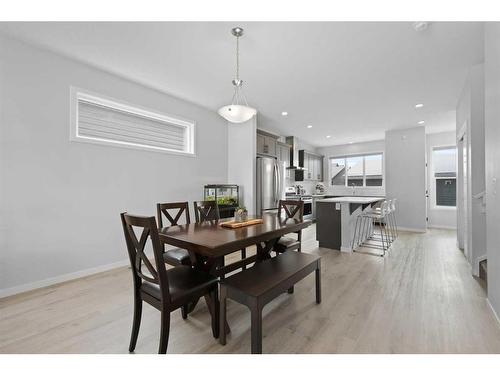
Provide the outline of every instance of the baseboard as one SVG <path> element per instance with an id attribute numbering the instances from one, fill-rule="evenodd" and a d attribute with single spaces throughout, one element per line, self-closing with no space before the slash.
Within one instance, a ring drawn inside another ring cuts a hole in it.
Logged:
<path id="1" fill-rule="evenodd" d="M 70 273 L 38 281 L 0 290 L 0 298 L 2 298 L 29 291 L 37 289 L 72 280 L 87 276 L 117 268 L 125 266 L 130 263 L 128 259 L 127 259 L 121 261 L 99 266 Z"/>
<path id="2" fill-rule="evenodd" d="M 424 229 L 419 229 L 415 228 L 405 227 L 398 226 L 397 229 L 399 231 L 403 231 L 419 233 L 424 233 L 427 231 Z"/>
<path id="3" fill-rule="evenodd" d="M 483 255 L 478 257 L 477 257 L 474 262 L 472 269 L 472 274 L 475 276 L 479 277 L 479 272 L 480 262 L 487 259 L 487 255 Z"/>
<path id="4" fill-rule="evenodd" d="M 488 298 L 486 298 L 487 303 L 494 316 L 495 317 L 498 324 L 500 325 L 500 319 L 497 313 L 491 304 Z"/>
<path id="5" fill-rule="evenodd" d="M 456 226 L 452 226 L 438 225 L 428 225 L 428 228 L 437 229 L 443 229 L 456 230 L 457 228 Z"/>

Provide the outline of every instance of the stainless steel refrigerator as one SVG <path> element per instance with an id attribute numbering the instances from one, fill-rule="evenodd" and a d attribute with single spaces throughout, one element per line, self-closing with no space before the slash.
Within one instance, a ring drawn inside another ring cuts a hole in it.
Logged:
<path id="1" fill-rule="evenodd" d="M 276 158 L 259 156 L 257 157 L 256 176 L 256 212 L 259 216 L 263 211 L 270 210 L 275 210 L 278 208 L 279 200 L 284 199 L 285 169 L 286 168 L 285 163 L 280 163 Z"/>

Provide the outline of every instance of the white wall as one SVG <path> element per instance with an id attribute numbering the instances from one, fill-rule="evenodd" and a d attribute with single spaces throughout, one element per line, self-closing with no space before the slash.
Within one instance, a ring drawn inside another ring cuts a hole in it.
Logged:
<path id="1" fill-rule="evenodd" d="M 2 97 L 0 155 L 1 207 L 0 295 L 5 295 L 93 271 L 100 270 L 126 260 L 127 256 L 119 215 L 123 211 L 151 215 L 155 214 L 155 203 L 162 201 L 194 200 L 203 198 L 203 185 L 209 183 L 225 183 L 227 179 L 227 135 L 226 124 L 216 113 L 85 65 L 4 37 L 0 36 L 0 78 Z M 196 157 L 191 157 L 73 142 L 69 141 L 70 85 L 79 87 L 130 103 L 195 120 L 197 124 Z"/>
<path id="2" fill-rule="evenodd" d="M 455 207 L 437 207 L 433 201 L 435 198 L 435 188 L 433 184 L 433 165 L 432 152 L 434 147 L 449 146 L 456 146 L 456 133 L 452 131 L 453 132 L 448 132 L 429 134 L 426 136 L 427 158 L 428 165 L 427 172 L 428 172 L 427 179 L 427 188 L 429 192 L 428 207 L 427 215 L 429 219 L 428 224 L 429 227 L 442 228 L 456 228 L 457 220 L 457 211 Z"/>
<path id="3" fill-rule="evenodd" d="M 257 115 L 250 120 L 241 124 L 233 124 L 229 123 L 227 128 L 228 136 L 228 183 L 234 184 L 238 184 L 240 189 L 240 205 L 245 205 L 250 215 L 254 214 L 256 205 L 255 196 L 256 182 L 255 184 L 256 168 L 256 135 Z"/>
<path id="4" fill-rule="evenodd" d="M 478 276 L 479 266 L 479 261 L 486 256 L 486 219 L 482 199 L 477 199 L 473 197 L 485 191 L 485 137 L 484 114 L 484 65 L 480 64 L 471 68 L 457 105 L 457 137 L 466 125 L 467 144 L 466 148 L 469 154 L 467 169 L 468 185 L 465 200 L 467 204 L 467 250 L 465 255 L 471 265 L 473 274 Z M 459 246 L 464 246 L 461 236 L 463 229 L 461 224 L 463 213 L 463 202 L 460 202 L 458 209 Z M 461 161 L 462 153 L 459 148 L 458 159 L 458 182 L 462 181 L 464 173 L 463 166 Z M 457 199 L 463 197 L 463 193 L 459 186 Z"/>
<path id="5" fill-rule="evenodd" d="M 319 148 L 317 149 L 317 153 L 324 155 L 324 167 L 325 185 L 328 194 L 337 195 L 352 195 L 352 188 L 333 186 L 330 185 L 331 178 L 329 164 L 329 158 L 333 157 L 351 155 L 357 155 L 361 154 L 385 152 L 385 140 L 380 140 L 378 141 L 364 142 Z M 380 187 L 356 187 L 356 195 L 374 196 L 372 195 L 381 196 L 385 195 L 385 186 Z M 385 163 L 385 154 L 384 156 L 384 165 Z"/>
<path id="6" fill-rule="evenodd" d="M 397 218 L 399 228 L 419 231 L 426 231 L 426 200 L 425 196 L 426 184 L 425 157 L 426 148 L 425 143 L 426 138 L 424 127 L 416 127 L 407 129 L 386 131 L 385 141 L 386 195 L 388 199 L 398 198 L 398 207 Z"/>
<path id="7" fill-rule="evenodd" d="M 500 177 L 500 22 L 490 22 L 485 24 L 485 118 L 486 124 L 485 128 L 486 144 L 486 206 L 487 240 L 488 275 L 488 298 L 498 317 L 500 313 L 500 218 L 500 206 L 499 185 L 498 181 Z"/>

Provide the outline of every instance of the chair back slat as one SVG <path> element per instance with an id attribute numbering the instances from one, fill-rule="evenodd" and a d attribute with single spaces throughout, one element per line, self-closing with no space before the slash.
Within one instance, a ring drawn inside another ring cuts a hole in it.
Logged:
<path id="1" fill-rule="evenodd" d="M 162 219 L 164 215 L 169 222 L 171 226 L 179 225 L 180 218 L 184 215 L 186 224 L 190 224 L 190 220 L 189 207 L 188 202 L 177 202 L 173 203 L 157 203 L 157 217 L 159 229 L 163 227 L 163 221 Z M 174 210 L 178 210 L 174 218 L 170 212 Z"/>
<path id="2" fill-rule="evenodd" d="M 162 297 L 170 301 L 169 287 L 166 269 L 163 259 L 163 249 L 160 243 L 156 221 L 154 217 L 135 216 L 125 213 L 121 213 L 121 219 L 134 280 L 137 291 L 140 286 L 142 280 L 159 285 L 161 291 Z M 145 250 L 148 239 L 151 239 L 155 265 L 152 264 L 145 252 Z M 133 228 L 142 228 L 141 236 L 138 240 Z M 143 265 L 150 274 L 148 275 L 143 272 Z"/>
<path id="3" fill-rule="evenodd" d="M 196 201 L 193 202 L 195 213 L 196 222 L 201 223 L 205 221 L 219 220 L 220 218 L 218 206 L 216 201 Z"/>
<path id="4" fill-rule="evenodd" d="M 286 220 L 290 219 L 295 218 L 293 219 L 303 220 L 303 216 L 304 202 L 297 200 L 279 200 L 278 215 L 281 218 L 284 210 Z"/>

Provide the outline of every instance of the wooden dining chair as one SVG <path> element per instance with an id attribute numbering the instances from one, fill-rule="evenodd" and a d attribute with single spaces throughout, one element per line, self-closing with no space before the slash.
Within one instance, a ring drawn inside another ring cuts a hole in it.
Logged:
<path id="1" fill-rule="evenodd" d="M 218 206 L 216 201 L 197 201 L 193 202 L 195 214 L 195 218 L 197 223 L 201 223 L 207 221 L 219 220 L 220 218 Z"/>
<path id="2" fill-rule="evenodd" d="M 190 224 L 190 218 L 188 202 L 178 202 L 174 203 L 157 203 L 157 215 L 158 227 L 159 229 L 163 228 L 163 215 L 166 218 L 171 226 L 179 225 L 179 221 L 183 216 L 185 224 Z M 164 261 L 168 264 L 173 266 L 184 265 L 191 265 L 190 255 L 187 250 L 179 248 L 170 248 L 172 249 L 165 250 L 163 255 Z M 173 217 L 172 211 L 177 209 L 177 213 Z"/>
<path id="3" fill-rule="evenodd" d="M 219 333 L 218 324 L 219 305 L 218 296 L 218 283 L 215 277 L 188 266 L 178 266 L 167 270 L 163 257 L 163 248 L 160 242 L 156 221 L 154 217 L 135 216 L 124 213 L 120 213 L 133 276 L 134 294 L 134 315 L 129 349 L 130 353 L 135 350 L 142 316 L 142 301 L 146 302 L 161 312 L 161 322 L 160 339 L 158 353 L 165 354 L 167 350 L 170 326 L 170 312 L 195 301 L 204 296 L 210 301 L 210 307 L 212 318 L 212 334 L 216 339 Z M 154 257 L 154 266 L 144 251 L 150 238 Z M 141 233 L 138 237 L 134 229 Z"/>
<path id="4" fill-rule="evenodd" d="M 219 220 L 220 218 L 218 206 L 216 201 L 196 201 L 193 202 L 195 213 L 196 222 L 201 223 L 207 221 Z M 246 248 L 242 248 L 240 252 L 241 252 L 241 259 L 246 259 Z M 241 268 L 246 270 L 246 264 Z M 224 262 L 222 259 L 222 263 L 220 266 L 224 266 Z M 224 279 L 224 275 L 221 275 L 221 279 Z"/>
<path id="5" fill-rule="evenodd" d="M 278 215 L 280 219 L 287 220 L 297 220 L 302 221 L 303 219 L 304 202 L 299 200 L 280 200 L 278 208 Z M 282 253 L 289 250 L 294 250 L 301 251 L 301 247 L 302 231 L 296 232 L 297 236 L 297 240 L 291 237 L 281 237 L 277 243 L 274 247 L 274 251 L 278 253 Z"/>

